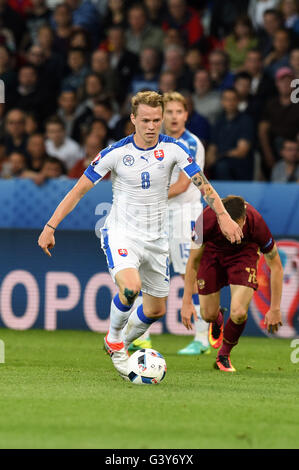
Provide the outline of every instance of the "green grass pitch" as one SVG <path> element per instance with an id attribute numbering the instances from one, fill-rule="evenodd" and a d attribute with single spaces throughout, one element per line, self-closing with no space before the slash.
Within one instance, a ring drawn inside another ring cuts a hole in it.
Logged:
<path id="1" fill-rule="evenodd" d="M 299 412 L 298 388 L 299 378 L 299 364 L 293 364 L 290 359 L 290 340 L 243 337 L 232 355 L 232 362 L 237 369 L 237 374 L 222 373 L 213 369 L 215 352 L 207 356 L 183 357 L 175 355 L 177 350 L 187 344 L 189 337 L 167 335 L 153 336 L 153 347 L 165 356 L 169 368 L 164 380 L 159 386 L 138 386 L 121 381 L 109 358 L 102 350 L 103 335 L 90 332 L 60 331 L 51 332 L 35 330 L 21 332 L 1 329 L 0 337 L 5 343 L 6 362 L 0 365 L 0 397 L 1 403 L 0 448 L 62 448 L 143 449 L 284 448 L 299 448 L 298 420 Z"/>

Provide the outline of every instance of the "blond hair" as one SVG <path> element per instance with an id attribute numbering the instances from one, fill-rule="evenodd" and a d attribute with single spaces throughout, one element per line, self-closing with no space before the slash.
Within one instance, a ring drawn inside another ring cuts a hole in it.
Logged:
<path id="1" fill-rule="evenodd" d="M 142 91 L 144 92 L 139 92 L 131 98 L 131 106 L 132 114 L 136 117 L 137 113 L 137 109 L 140 104 L 144 104 L 151 107 L 155 108 L 160 106 L 162 109 L 162 113 L 164 108 L 162 95 L 154 91 Z"/>
<path id="2" fill-rule="evenodd" d="M 185 98 L 181 93 L 177 92 L 173 91 L 175 92 L 170 92 L 164 93 L 163 98 L 164 107 L 167 103 L 172 102 L 177 102 L 181 103 L 184 107 L 184 108 L 187 112 L 187 103 Z"/>

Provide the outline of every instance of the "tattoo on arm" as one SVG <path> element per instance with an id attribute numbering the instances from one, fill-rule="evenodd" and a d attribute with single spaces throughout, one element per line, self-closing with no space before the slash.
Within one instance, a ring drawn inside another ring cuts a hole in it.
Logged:
<path id="1" fill-rule="evenodd" d="M 214 204 L 215 199 L 216 198 L 212 197 L 213 192 L 213 189 L 202 171 L 201 171 L 197 173 L 191 178 L 194 185 L 198 187 L 198 188 L 201 192 L 205 200 L 210 207 L 215 211 Z"/>
<path id="2" fill-rule="evenodd" d="M 273 248 L 269 253 L 265 254 L 266 259 L 270 261 L 272 261 L 275 257 L 278 252 L 277 249 L 276 245 L 275 244 Z"/>
<path id="3" fill-rule="evenodd" d="M 204 184 L 208 184 L 209 186 L 209 182 L 202 171 L 201 171 L 197 173 L 191 178 L 193 183 L 198 187 L 199 187 Z"/>

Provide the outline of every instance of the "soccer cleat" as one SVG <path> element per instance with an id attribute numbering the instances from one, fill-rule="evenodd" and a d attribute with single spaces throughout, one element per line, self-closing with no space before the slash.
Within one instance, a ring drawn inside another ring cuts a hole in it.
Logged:
<path id="1" fill-rule="evenodd" d="M 236 372 L 236 370 L 232 365 L 229 356 L 219 355 L 216 360 L 215 364 L 214 365 L 215 368 L 222 371 L 232 372 Z"/>
<path id="2" fill-rule="evenodd" d="M 148 339 L 143 339 L 141 340 L 137 339 L 133 341 L 130 345 L 128 349 L 128 351 L 132 352 L 143 349 L 148 349 L 146 348 L 152 349 L 152 343 L 150 337 L 146 338 Z"/>
<path id="3" fill-rule="evenodd" d="M 209 333 L 208 331 L 209 337 L 209 342 L 212 347 L 216 349 L 217 349 L 221 346 L 223 339 L 224 322 L 224 318 L 221 326 L 219 327 L 216 322 L 211 322 L 209 325 Z M 220 310 L 223 315 L 224 315 L 224 309 L 221 308 Z"/>
<path id="4" fill-rule="evenodd" d="M 210 354 L 210 347 L 208 346 L 204 346 L 200 341 L 196 340 L 195 340 L 190 343 L 184 348 L 179 350 L 177 353 L 179 355 L 195 355 L 206 354 Z"/>
<path id="5" fill-rule="evenodd" d="M 129 356 L 127 352 L 124 347 L 124 343 L 120 342 L 116 343 L 108 342 L 107 338 L 108 336 L 108 332 L 104 340 L 104 348 L 109 355 L 112 361 L 114 366 L 118 372 L 124 380 L 128 380 L 128 360 Z"/>

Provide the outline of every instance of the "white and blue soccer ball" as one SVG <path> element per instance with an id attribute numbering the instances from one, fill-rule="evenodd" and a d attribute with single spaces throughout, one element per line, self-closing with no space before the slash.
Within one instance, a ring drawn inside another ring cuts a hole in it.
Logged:
<path id="1" fill-rule="evenodd" d="M 152 349 L 146 348 L 148 349 L 142 349 L 135 352 L 129 357 L 128 364 L 128 375 L 129 379 L 132 383 L 140 385 L 151 384 L 158 384 L 164 379 L 167 369 L 166 361 L 162 355 L 157 351 Z"/>

